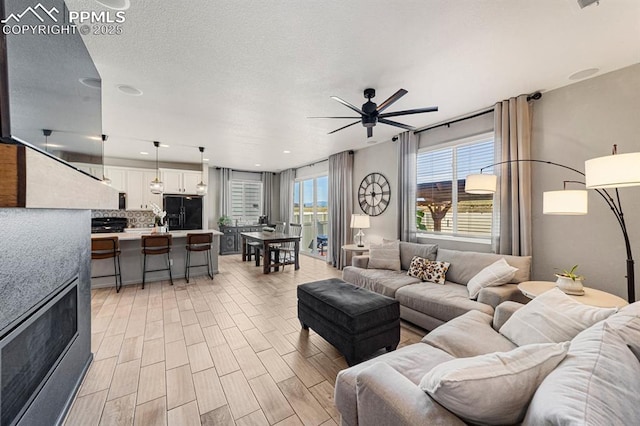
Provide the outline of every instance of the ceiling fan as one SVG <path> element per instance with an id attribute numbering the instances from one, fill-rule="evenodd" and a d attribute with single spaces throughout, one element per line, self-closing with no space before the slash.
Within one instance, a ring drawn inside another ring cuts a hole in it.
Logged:
<path id="1" fill-rule="evenodd" d="M 368 100 L 363 104 L 361 109 L 342 99 L 336 96 L 330 97 L 354 111 L 360 114 L 360 117 L 345 117 L 341 116 L 329 117 L 308 117 L 312 118 L 349 119 L 357 119 L 359 120 L 328 133 L 332 134 L 361 122 L 363 126 L 367 129 L 367 137 L 373 137 L 373 128 L 378 122 L 389 125 L 398 127 L 409 130 L 415 130 L 414 127 L 387 119 L 390 117 L 438 111 L 438 107 L 429 107 L 385 113 L 382 112 L 409 92 L 403 89 L 399 90 L 381 104 L 379 106 L 370 100 L 375 96 L 375 89 L 371 88 L 364 89 L 364 97 Z"/>

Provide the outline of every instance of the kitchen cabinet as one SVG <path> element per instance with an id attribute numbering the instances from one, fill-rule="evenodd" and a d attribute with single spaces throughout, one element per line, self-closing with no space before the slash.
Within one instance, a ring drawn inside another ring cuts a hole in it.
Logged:
<path id="1" fill-rule="evenodd" d="M 239 226 L 220 226 L 220 232 L 224 233 L 220 237 L 220 248 L 219 255 L 235 254 L 240 253 L 242 249 L 242 237 L 240 234 L 244 232 L 261 232 L 264 225 L 244 225 Z"/>
<path id="2" fill-rule="evenodd" d="M 127 169 L 118 167 L 105 167 L 105 176 L 111 180 L 111 187 L 121 192 L 127 192 L 126 177 L 127 173 Z"/>
<path id="3" fill-rule="evenodd" d="M 162 207 L 162 194 L 152 194 L 149 188 L 150 182 L 155 179 L 157 173 L 153 170 L 135 169 L 126 169 L 126 176 L 127 210 L 152 210 L 152 203 Z"/>
<path id="4" fill-rule="evenodd" d="M 196 194 L 196 185 L 200 182 L 201 176 L 201 172 L 195 171 L 176 170 L 170 169 L 161 169 L 161 179 L 165 186 L 164 192 L 171 194 Z"/>

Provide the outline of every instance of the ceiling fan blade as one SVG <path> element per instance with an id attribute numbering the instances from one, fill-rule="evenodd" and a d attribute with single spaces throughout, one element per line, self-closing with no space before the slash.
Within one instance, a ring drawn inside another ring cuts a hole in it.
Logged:
<path id="1" fill-rule="evenodd" d="M 390 97 L 377 107 L 377 112 L 379 113 L 381 112 L 390 106 L 398 100 L 403 96 L 408 93 L 405 89 L 399 89 L 395 94 Z"/>
<path id="2" fill-rule="evenodd" d="M 361 109 L 340 98 L 336 96 L 331 96 L 331 99 L 333 99 L 337 101 L 351 109 L 356 112 L 357 112 L 362 115 L 366 115 Z"/>
<path id="3" fill-rule="evenodd" d="M 406 129 L 407 130 L 415 130 L 415 127 L 389 120 L 382 118 L 378 118 L 378 122 Z"/>
<path id="4" fill-rule="evenodd" d="M 313 119 L 360 119 L 360 117 L 354 117 L 336 116 L 333 116 L 329 117 L 308 117 L 306 118 Z"/>
<path id="5" fill-rule="evenodd" d="M 427 108 L 422 108 L 407 110 L 393 112 L 389 113 L 381 114 L 379 117 L 383 118 L 404 115 L 417 114 L 419 113 L 434 112 L 438 111 L 438 107 L 425 107 Z"/>
<path id="6" fill-rule="evenodd" d="M 368 127 L 367 130 L 367 138 L 369 138 L 373 136 L 373 129 L 372 127 Z"/>
<path id="7" fill-rule="evenodd" d="M 333 131 L 328 133 L 328 134 L 332 134 L 349 127 L 359 123 L 362 121 L 358 120 L 360 121 L 357 121 L 342 127 L 337 129 Z"/>

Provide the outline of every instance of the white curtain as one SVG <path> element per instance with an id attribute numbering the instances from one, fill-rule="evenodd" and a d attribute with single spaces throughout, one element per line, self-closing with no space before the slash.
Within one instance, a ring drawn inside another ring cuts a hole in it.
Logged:
<path id="1" fill-rule="evenodd" d="M 274 219 L 272 215 L 272 200 L 273 172 L 262 172 L 263 200 L 263 205 L 262 214 L 267 216 L 271 224 Z"/>
<path id="2" fill-rule="evenodd" d="M 224 216 L 222 215 L 230 216 L 231 210 L 231 204 L 230 185 L 232 170 L 228 168 L 219 168 L 220 177 L 219 175 L 220 187 L 221 185 L 220 191 L 219 216 Z"/>
<path id="3" fill-rule="evenodd" d="M 280 172 L 280 221 L 290 224 L 293 216 L 293 189 L 295 178 L 295 169 L 288 169 Z"/>
<path id="4" fill-rule="evenodd" d="M 327 262 L 340 269 L 343 269 L 342 258 L 342 246 L 351 240 L 351 231 L 350 224 L 352 211 L 353 195 L 353 151 L 345 151 L 329 157 L 328 180 L 329 228 L 329 233 Z"/>
<path id="5" fill-rule="evenodd" d="M 398 208 L 398 236 L 400 240 L 405 241 L 413 242 L 417 241 L 416 230 L 416 196 L 417 174 L 417 162 L 418 140 L 419 136 L 410 131 L 399 134 L 399 140 L 397 144 L 398 160 L 399 158 L 398 175 L 397 202 Z"/>
<path id="6" fill-rule="evenodd" d="M 499 214 L 498 219 L 499 233 L 494 240 L 494 251 L 499 254 L 532 255 L 531 214 L 531 162 L 514 162 L 498 166 L 496 170 L 499 175 L 499 186 L 498 195 L 494 198 L 495 204 L 494 208 Z M 523 95 L 496 103 L 494 111 L 497 162 L 524 159 L 530 159 L 531 143 L 531 108 L 526 95 Z"/>

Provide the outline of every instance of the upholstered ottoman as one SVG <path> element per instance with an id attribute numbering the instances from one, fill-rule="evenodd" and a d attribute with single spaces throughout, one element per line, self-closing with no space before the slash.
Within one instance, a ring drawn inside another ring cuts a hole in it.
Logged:
<path id="1" fill-rule="evenodd" d="M 379 349 L 384 348 L 391 352 L 398 346 L 400 335 L 399 302 L 393 299 L 345 282 L 339 279 L 330 279 L 299 285 L 297 289 L 298 305 L 298 317 L 303 328 L 311 328 L 341 352 L 350 366 L 359 362 Z"/>

